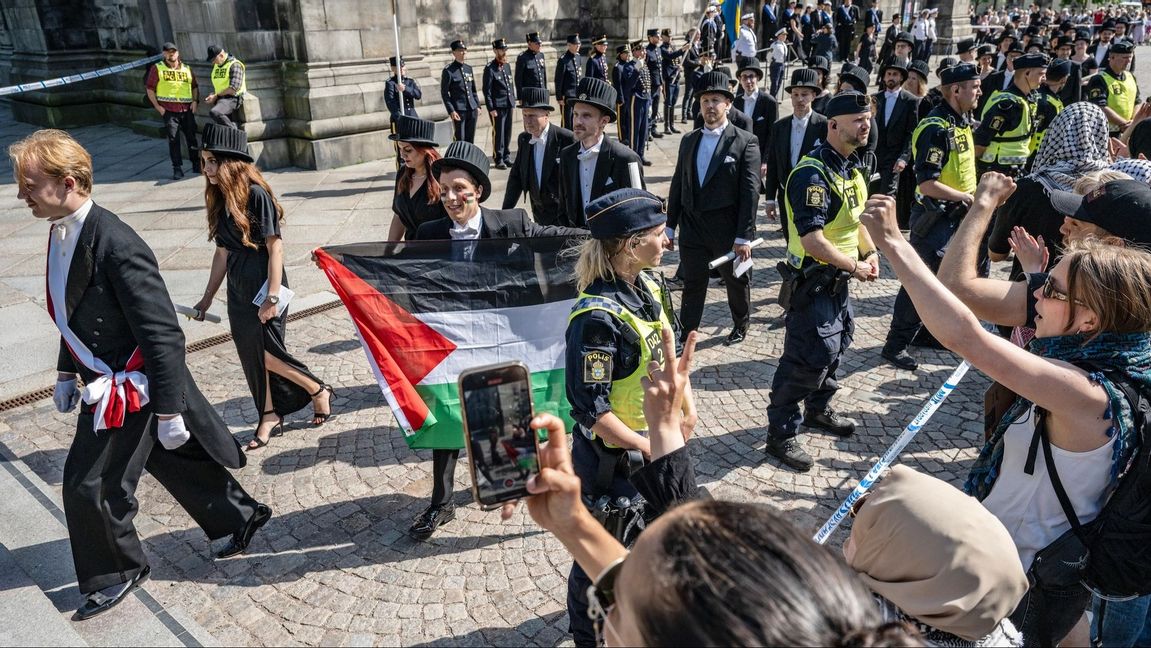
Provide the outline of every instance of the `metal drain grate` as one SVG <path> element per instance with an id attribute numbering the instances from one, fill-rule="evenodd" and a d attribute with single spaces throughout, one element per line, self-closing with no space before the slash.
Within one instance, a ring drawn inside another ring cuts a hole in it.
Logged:
<path id="1" fill-rule="evenodd" d="M 50 386 L 6 400 L 0 402 L 0 412 L 7 411 L 32 404 L 43 399 L 51 398 L 55 386 Z M 192 353 L 204 350 L 231 341 L 232 337 L 231 333 L 224 333 L 192 343 L 186 346 L 186 353 Z M 288 321 L 295 321 L 337 308 L 343 304 L 338 299 L 289 314 Z"/>

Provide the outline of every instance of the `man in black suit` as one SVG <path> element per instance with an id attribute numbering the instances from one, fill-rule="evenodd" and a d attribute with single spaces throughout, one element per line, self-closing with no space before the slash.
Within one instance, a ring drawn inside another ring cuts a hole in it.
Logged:
<path id="1" fill-rule="evenodd" d="M 778 103 L 775 98 L 762 92 L 758 87 L 764 76 L 763 69 L 755 59 L 737 72 L 741 90 L 733 104 L 733 108 L 749 116 L 752 122 L 752 131 L 756 137 L 762 159 L 759 170 L 761 178 L 766 175 L 766 154 L 769 148 L 771 126 L 778 120 Z"/>
<path id="2" fill-rule="evenodd" d="M 568 225 L 559 220 L 561 215 L 559 189 L 560 180 L 559 163 L 561 150 L 575 142 L 573 132 L 549 123 L 549 114 L 553 109 L 549 102 L 547 92 L 536 88 L 525 88 L 521 103 L 525 131 L 519 135 L 517 156 L 510 172 L 502 206 L 506 210 L 515 207 L 523 193 L 528 193 L 533 219 L 538 223 L 546 225 Z"/>
<path id="3" fill-rule="evenodd" d="M 669 194 L 667 227 L 670 248 L 674 248 L 677 228 L 681 254 L 681 274 L 684 284 L 681 308 L 682 336 L 699 327 L 702 317 L 710 273 L 707 262 L 733 250 L 737 255 L 737 262 L 747 261 L 751 255 L 749 243 L 755 236 L 755 218 L 758 207 L 760 154 L 755 136 L 730 124 L 725 116 L 734 98 L 722 73 L 712 72 L 704 75 L 700 95 L 704 126 L 685 136 L 681 142 Z M 724 281 L 734 325 L 726 344 L 737 344 L 745 339 L 750 319 L 750 270 L 736 277 L 733 262 L 719 268 Z"/>
<path id="4" fill-rule="evenodd" d="M 581 80 L 573 108 L 573 134 L 577 141 L 561 151 L 559 192 L 561 213 L 559 221 L 579 228 L 586 224 L 585 206 L 592 200 L 615 190 L 628 187 L 645 189 L 642 160 L 633 150 L 605 136 L 604 129 L 617 118 L 615 110 L 617 95 L 613 86 L 597 79 L 585 77 Z"/>
<path id="5" fill-rule="evenodd" d="M 467 142 L 457 141 L 450 144 L 443 157 L 433 163 L 432 173 L 441 186 L 441 200 L 448 217 L 424 223 L 416 230 L 415 240 L 443 240 L 464 241 L 493 238 L 520 238 L 562 236 L 584 236 L 588 232 L 583 229 L 535 224 L 522 209 L 491 210 L 480 206 L 492 193 L 488 158 L 481 149 Z M 409 534 L 419 540 L 428 540 L 439 526 L 455 518 L 455 506 L 451 498 L 454 488 L 454 473 L 460 449 L 434 449 L 433 454 L 433 488 L 430 505 L 418 516 L 409 529 Z M 470 244 L 458 247 L 462 260 L 473 261 Z M 546 89 L 540 89 L 547 101 Z M 521 98 L 528 96 L 526 88 Z"/>
<path id="6" fill-rule="evenodd" d="M 154 255 L 135 231 L 112 213 L 91 202 L 92 171 L 90 155 L 63 130 L 40 130 L 9 148 L 18 183 L 18 197 L 28 204 L 34 216 L 52 222 L 47 270 L 48 310 L 61 334 L 54 401 L 59 412 L 70 412 L 83 397 L 75 435 L 63 470 L 62 495 L 79 590 L 88 597 L 74 618 L 81 621 L 113 608 L 149 577 L 150 569 L 132 520 L 139 509 L 134 490 L 146 468 L 195 520 L 211 540 L 232 536 L 227 546 L 216 554 L 220 559 L 244 552 L 256 531 L 271 517 L 271 509 L 251 498 L 226 468 L 242 468 L 246 459 L 224 423 L 198 389 L 184 361 L 185 340 L 173 310 Z M 77 375 L 84 380 L 83 391 L 77 390 Z"/>
<path id="7" fill-rule="evenodd" d="M 902 60 L 897 60 L 881 68 L 880 75 L 884 89 L 874 95 L 877 108 L 875 118 L 878 129 L 878 138 L 875 152 L 880 179 L 876 192 L 894 196 L 898 188 L 900 176 L 907 165 L 903 155 L 910 142 L 911 136 L 918 122 L 918 112 L 919 98 L 900 87 L 908 76 L 907 64 Z"/>
<path id="8" fill-rule="evenodd" d="M 792 72 L 791 83 L 785 90 L 789 94 L 793 108 L 793 114 L 778 121 L 772 126 L 769 138 L 769 148 L 766 156 L 765 187 L 768 218 L 773 218 L 784 201 L 784 192 L 788 177 L 799 160 L 826 139 L 826 118 L 812 110 L 811 103 L 821 90 L 817 72 L 810 69 L 798 69 Z"/>
<path id="9" fill-rule="evenodd" d="M 838 61 L 850 61 L 856 20 L 856 14 L 853 10 L 852 0 L 842 0 L 842 4 L 836 11 L 834 16 L 835 28 L 835 37 L 838 44 Z"/>

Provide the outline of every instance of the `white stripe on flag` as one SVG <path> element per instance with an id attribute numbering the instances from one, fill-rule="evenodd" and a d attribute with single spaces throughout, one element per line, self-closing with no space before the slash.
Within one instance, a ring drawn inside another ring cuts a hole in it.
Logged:
<path id="1" fill-rule="evenodd" d="M 440 333 L 457 345 L 457 349 L 429 373 L 419 384 L 433 385 L 456 382 L 460 373 L 473 367 L 511 361 L 522 361 L 532 373 L 563 368 L 566 345 L 565 336 L 568 318 L 575 300 L 570 299 L 538 305 L 497 309 L 415 314 L 420 320 Z"/>
<path id="2" fill-rule="evenodd" d="M 363 339 L 357 325 L 354 329 L 376 378 L 378 384 L 401 428 L 406 436 L 414 435 L 415 431 L 408 420 L 387 381 L 382 374 L 376 361 Z"/>

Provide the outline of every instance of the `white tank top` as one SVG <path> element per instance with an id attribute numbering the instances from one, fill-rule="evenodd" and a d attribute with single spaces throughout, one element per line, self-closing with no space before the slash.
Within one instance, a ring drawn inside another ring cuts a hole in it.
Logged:
<path id="1" fill-rule="evenodd" d="M 1015 543 L 1024 569 L 1029 569 L 1035 553 L 1048 545 L 1071 527 L 1050 481 L 1042 447 L 1038 447 L 1033 473 L 1029 476 L 1024 469 L 1035 425 L 1035 411 L 1033 406 L 1005 430 L 1003 458 L 999 473 L 990 493 L 983 501 L 983 505 L 1005 525 Z M 1063 485 L 1081 523 L 1087 523 L 1096 517 L 1106 500 L 1112 462 L 1112 449 L 1117 437 L 1112 437 L 1105 445 L 1087 452 L 1072 452 L 1051 446 L 1054 461 Z"/>

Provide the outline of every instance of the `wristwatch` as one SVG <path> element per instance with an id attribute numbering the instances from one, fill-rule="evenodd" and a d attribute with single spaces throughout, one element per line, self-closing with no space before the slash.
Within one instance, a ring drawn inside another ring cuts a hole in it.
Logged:
<path id="1" fill-rule="evenodd" d="M 277 295 L 268 295 L 267 300 L 269 302 L 274 305 L 278 304 L 281 298 Z"/>

